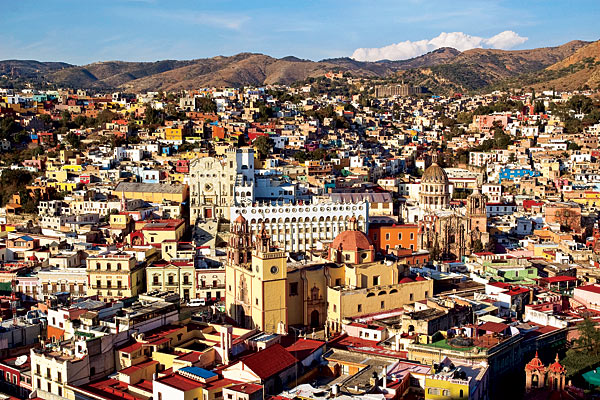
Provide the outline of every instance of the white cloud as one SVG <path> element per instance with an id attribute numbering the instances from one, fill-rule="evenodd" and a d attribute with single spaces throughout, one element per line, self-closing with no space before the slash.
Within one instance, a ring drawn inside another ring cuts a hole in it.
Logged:
<path id="1" fill-rule="evenodd" d="M 355 50 L 351 57 L 356 60 L 362 61 L 395 60 L 402 60 L 412 58 L 443 47 L 451 47 L 463 51 L 474 48 L 510 49 L 527 41 L 528 37 L 523 37 L 512 31 L 504 31 L 494 36 L 487 38 L 469 35 L 462 32 L 453 32 L 449 33 L 443 32 L 435 38 L 416 41 L 406 41 L 378 48 L 360 48 Z"/>

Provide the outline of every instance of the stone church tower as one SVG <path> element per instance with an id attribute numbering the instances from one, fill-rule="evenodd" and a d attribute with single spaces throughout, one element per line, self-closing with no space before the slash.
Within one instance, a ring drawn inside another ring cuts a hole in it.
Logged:
<path id="1" fill-rule="evenodd" d="M 561 392 L 565 389 L 566 369 L 560 364 L 558 354 L 556 355 L 555 362 L 545 368 L 536 351 L 535 357 L 526 365 L 525 370 L 526 377 L 525 388 L 526 393 L 536 390 L 548 391 L 550 392 L 554 391 Z"/>
<path id="2" fill-rule="evenodd" d="M 487 213 L 486 206 L 487 200 L 486 196 L 480 193 L 478 185 L 474 190 L 472 194 L 468 196 L 467 201 L 466 217 L 467 221 L 467 229 L 468 237 L 466 241 L 469 249 L 468 254 L 472 251 L 474 242 L 478 241 L 479 239 L 484 247 L 489 241 L 489 235 L 487 231 Z"/>
<path id="3" fill-rule="evenodd" d="M 288 324 L 286 297 L 287 262 L 285 252 L 271 247 L 271 241 L 263 226 L 257 236 L 253 247 L 247 220 L 240 215 L 232 226 L 232 231 L 227 252 L 226 279 L 226 307 L 228 315 L 242 327 L 272 333 L 286 333 Z"/>
<path id="4" fill-rule="evenodd" d="M 249 267 L 251 262 L 252 244 L 251 236 L 247 220 L 240 214 L 231 226 L 231 235 L 228 242 L 227 255 L 227 260 L 228 264 Z"/>

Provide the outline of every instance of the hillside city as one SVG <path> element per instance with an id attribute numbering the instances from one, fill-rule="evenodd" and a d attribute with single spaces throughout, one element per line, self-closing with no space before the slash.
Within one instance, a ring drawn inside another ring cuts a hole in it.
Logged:
<path id="1" fill-rule="evenodd" d="M 399 82 L 377 82 L 333 69 L 320 77 L 291 84 L 138 92 L 39 88 L 32 85 L 0 89 L 0 389 L 3 399 L 137 400 L 438 399 L 580 399 L 600 397 L 600 194 L 600 103 L 597 90 L 500 90 L 485 94 L 434 95 L 426 88 Z"/>

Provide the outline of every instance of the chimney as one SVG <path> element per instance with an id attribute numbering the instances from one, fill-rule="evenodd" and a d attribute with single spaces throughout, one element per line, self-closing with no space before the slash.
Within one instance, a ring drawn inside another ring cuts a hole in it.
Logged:
<path id="1" fill-rule="evenodd" d="M 232 342 L 232 325 L 224 325 L 220 327 L 220 336 L 222 352 L 222 363 L 226 365 L 229 363 L 229 353 L 231 348 Z"/>

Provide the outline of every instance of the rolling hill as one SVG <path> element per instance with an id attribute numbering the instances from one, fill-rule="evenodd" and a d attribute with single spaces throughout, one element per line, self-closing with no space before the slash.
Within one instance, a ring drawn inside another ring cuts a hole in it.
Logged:
<path id="1" fill-rule="evenodd" d="M 154 90 L 175 90 L 214 86 L 237 86 L 273 84 L 277 83 L 288 84 L 322 75 L 331 70 L 350 72 L 353 76 L 395 80 L 402 79 L 415 85 L 426 86 L 435 92 L 470 91 L 484 90 L 496 84 L 549 70 L 555 66 L 562 71 L 565 67 L 561 63 L 567 66 L 579 63 L 595 51 L 597 56 L 598 42 L 572 41 L 561 46 L 513 51 L 475 49 L 462 52 L 449 48 L 442 48 L 412 59 L 397 61 L 360 62 L 349 58 L 328 59 L 317 61 L 304 60 L 291 56 L 278 59 L 263 54 L 243 53 L 228 57 L 220 56 L 211 58 L 188 60 L 165 60 L 154 62 L 135 62 L 107 61 L 78 66 L 64 63 L 14 60 L 0 61 L 0 86 L 29 83 L 65 87 L 104 90 L 120 90 L 136 92 Z"/>

